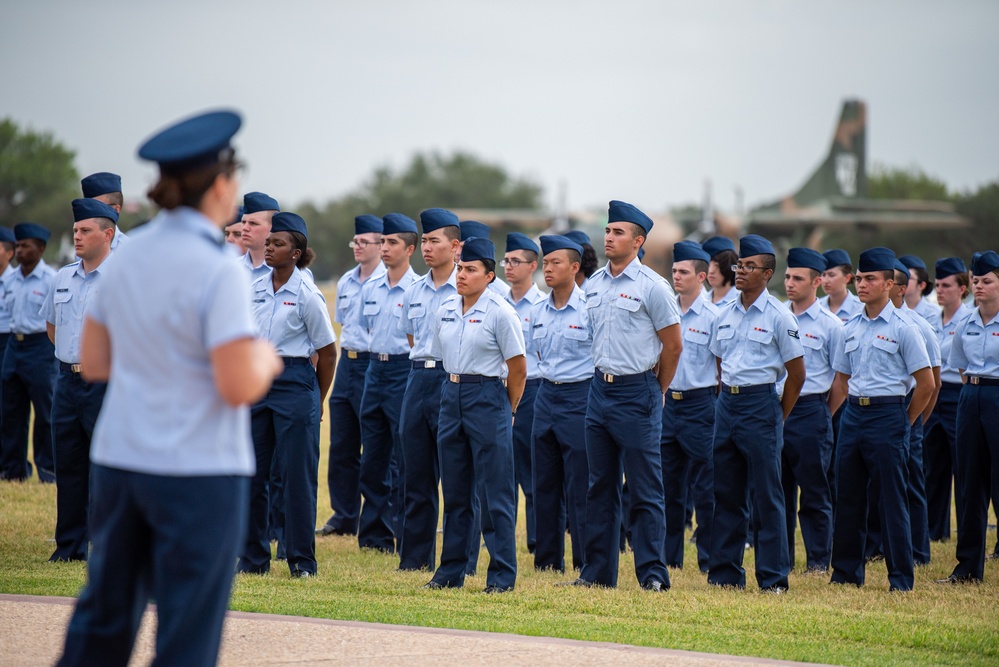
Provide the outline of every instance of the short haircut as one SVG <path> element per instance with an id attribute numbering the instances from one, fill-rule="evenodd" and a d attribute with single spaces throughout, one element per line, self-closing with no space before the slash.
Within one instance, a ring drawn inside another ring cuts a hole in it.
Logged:
<path id="1" fill-rule="evenodd" d="M 123 194 L 120 192 L 110 192 L 104 194 L 97 198 L 103 201 L 112 207 L 117 206 L 120 208 L 124 205 Z"/>
<path id="2" fill-rule="evenodd" d="M 636 223 L 629 223 L 631 230 L 632 238 L 636 238 L 640 236 L 644 239 L 647 239 L 649 233 L 642 226 Z"/>
<path id="3" fill-rule="evenodd" d="M 112 219 L 105 217 L 98 217 L 94 219 L 98 222 L 98 228 L 102 231 L 115 228 L 115 223 Z"/>
<path id="4" fill-rule="evenodd" d="M 417 244 L 419 239 L 418 235 L 414 232 L 399 232 L 398 235 L 403 242 L 406 247 L 412 246 L 415 248 Z"/>
<path id="5" fill-rule="evenodd" d="M 894 281 L 896 273 L 894 269 L 888 269 L 886 270 L 880 270 L 869 272 L 871 273 L 880 274 L 885 281 Z"/>
<path id="6" fill-rule="evenodd" d="M 691 260 L 693 268 L 696 273 L 706 273 L 709 269 L 709 262 L 699 259 Z"/>
<path id="7" fill-rule="evenodd" d="M 522 249 L 525 254 L 526 260 L 528 263 L 533 262 L 538 262 L 538 253 L 532 250 Z"/>
<path id="8" fill-rule="evenodd" d="M 461 234 L 460 227 L 453 225 L 447 225 L 438 229 L 440 229 L 443 231 L 445 238 L 449 241 L 457 240 L 460 241 L 461 239 Z"/>
<path id="9" fill-rule="evenodd" d="M 820 277 L 820 272 L 815 269 L 809 268 L 809 276 L 810 280 L 814 280 L 816 278 Z"/>
<path id="10" fill-rule="evenodd" d="M 762 265 L 764 269 L 768 269 L 775 272 L 776 266 L 776 258 L 774 255 L 766 254 L 761 255 L 763 258 Z"/>
<path id="11" fill-rule="evenodd" d="M 0 245 L 9 252 L 14 252 L 15 248 L 13 242 L 7 241 L 0 241 Z"/>
<path id="12" fill-rule="evenodd" d="M 892 280 L 894 280 L 896 284 L 903 285 L 908 285 L 910 278 L 908 272 L 904 272 L 894 268 L 893 273 Z"/>
<path id="13" fill-rule="evenodd" d="M 581 263 L 582 259 L 580 253 L 573 249 L 569 248 L 565 248 L 570 263 Z"/>

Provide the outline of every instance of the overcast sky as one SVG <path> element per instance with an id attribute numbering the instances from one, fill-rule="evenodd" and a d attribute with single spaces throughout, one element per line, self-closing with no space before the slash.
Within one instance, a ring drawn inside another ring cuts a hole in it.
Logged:
<path id="1" fill-rule="evenodd" d="M 999 39 L 999 1 L 864 2 L 571 0 L 296 2 L 162 0 L 2 2 L 0 23 L 0 116 L 54 135 L 76 151 L 80 174 L 106 170 L 122 173 L 126 197 L 140 197 L 155 174 L 134 156 L 138 144 L 154 130 L 194 111 L 223 106 L 239 109 L 245 117 L 236 145 L 250 165 L 243 188 L 267 191 L 289 208 L 302 200 L 324 201 L 355 188 L 379 165 L 403 166 L 415 151 L 466 149 L 542 183 L 551 207 L 563 180 L 573 209 L 623 198 L 651 211 L 701 199 L 705 179 L 712 179 L 719 207 L 732 208 L 734 186 L 741 186 L 750 205 L 794 191 L 826 153 L 843 97 L 856 96 L 868 101 L 868 161 L 921 167 L 959 189 L 999 178 Z"/>

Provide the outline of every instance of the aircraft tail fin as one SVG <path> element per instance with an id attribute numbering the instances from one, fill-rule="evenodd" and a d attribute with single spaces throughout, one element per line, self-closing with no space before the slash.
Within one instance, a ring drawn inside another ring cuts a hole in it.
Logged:
<path id="1" fill-rule="evenodd" d="M 819 200 L 833 196 L 849 198 L 862 198 L 866 196 L 867 188 L 866 161 L 866 103 L 857 99 L 849 99 L 844 101 L 828 155 L 822 163 L 800 189 L 792 197 L 796 206 L 807 206 Z"/>

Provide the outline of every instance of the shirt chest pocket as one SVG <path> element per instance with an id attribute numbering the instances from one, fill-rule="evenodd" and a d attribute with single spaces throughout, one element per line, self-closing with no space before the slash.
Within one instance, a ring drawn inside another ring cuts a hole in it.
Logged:
<path id="1" fill-rule="evenodd" d="M 614 305 L 618 308 L 634 314 L 636 312 L 641 308 L 641 302 L 631 298 L 621 297 L 615 300 Z"/>
<path id="2" fill-rule="evenodd" d="M 573 327 L 569 326 L 563 332 L 563 337 L 569 340 L 576 341 L 586 341 L 588 337 L 588 332 L 584 329 L 580 327 Z"/>
<path id="3" fill-rule="evenodd" d="M 728 354 L 735 339 L 735 328 L 728 326 L 723 328 L 719 328 L 716 333 L 716 347 L 718 354 L 715 356 L 723 357 Z"/>
<path id="4" fill-rule="evenodd" d="M 55 326 L 65 326 L 71 321 L 73 306 L 72 300 L 73 294 L 67 290 L 63 291 L 57 290 L 53 296 L 55 315 Z"/>
<path id="5" fill-rule="evenodd" d="M 684 334 L 683 339 L 683 354 L 688 355 L 695 361 L 704 361 L 710 353 L 709 347 L 710 336 L 707 332 L 697 331 L 692 331 L 688 329 Z"/>
<path id="6" fill-rule="evenodd" d="M 380 304 L 376 301 L 364 301 L 362 312 L 364 316 L 373 316 L 378 314 L 380 310 Z"/>
<path id="7" fill-rule="evenodd" d="M 426 313 L 426 309 L 421 305 L 415 306 L 411 305 L 408 314 L 408 319 L 413 320 L 422 319 Z"/>
<path id="8" fill-rule="evenodd" d="M 871 342 L 873 363 L 880 373 L 896 373 L 900 366 L 899 347 L 898 341 L 890 339 L 884 336 L 876 336 Z"/>
<path id="9" fill-rule="evenodd" d="M 548 336 L 548 328 L 542 324 L 538 324 L 533 327 L 531 334 L 531 337 L 536 340 L 543 339 Z"/>
<path id="10" fill-rule="evenodd" d="M 748 344 L 748 350 L 754 359 L 762 360 L 772 354 L 773 350 L 774 333 L 754 328 L 748 332 L 747 336 Z"/>

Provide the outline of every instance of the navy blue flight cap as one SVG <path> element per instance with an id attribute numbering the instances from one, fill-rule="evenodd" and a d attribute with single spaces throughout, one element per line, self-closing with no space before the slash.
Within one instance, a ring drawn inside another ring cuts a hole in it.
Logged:
<path id="1" fill-rule="evenodd" d="M 82 179 L 81 183 L 83 196 L 86 198 L 94 198 L 105 194 L 122 192 L 121 177 L 116 174 L 108 172 L 99 172 L 90 175 Z"/>
<path id="2" fill-rule="evenodd" d="M 137 151 L 140 158 L 158 163 L 163 171 L 171 172 L 182 171 L 213 164 L 232 158 L 233 151 L 229 142 L 241 126 L 241 117 L 233 111 L 224 110 L 199 114 L 180 121 L 160 131 L 145 141 Z"/>
<path id="3" fill-rule="evenodd" d="M 935 275 L 937 280 L 961 273 L 967 273 L 967 268 L 962 259 L 955 257 L 937 259 L 935 266 Z"/>
<path id="4" fill-rule="evenodd" d="M 636 207 L 631 204 L 617 200 L 612 200 L 609 202 L 608 217 L 608 224 L 616 222 L 629 222 L 641 226 L 647 235 L 653 226 L 653 221 L 644 213 Z"/>
<path id="5" fill-rule="evenodd" d="M 75 222 L 95 218 L 108 218 L 116 223 L 119 217 L 117 212 L 114 208 L 95 199 L 85 198 L 72 200 L 72 208 Z"/>
<path id="6" fill-rule="evenodd" d="M 0 226 L 0 242 L 16 243 L 16 238 L 13 231 L 9 228 Z"/>
<path id="7" fill-rule="evenodd" d="M 686 240 L 675 243 L 673 247 L 673 263 L 690 260 L 698 260 L 706 262 L 710 262 L 711 256 L 699 243 Z"/>
<path id="8" fill-rule="evenodd" d="M 39 240 L 47 244 L 52 233 L 46 228 L 34 223 L 19 223 L 14 226 L 13 231 L 16 241 L 31 239 Z"/>
<path id="9" fill-rule="evenodd" d="M 545 255 L 557 250 L 562 249 L 573 250 L 582 255 L 583 249 L 581 245 L 567 235 L 562 236 L 556 235 L 544 235 L 540 237 L 540 244 L 542 252 Z"/>
<path id="10" fill-rule="evenodd" d="M 237 206 L 236 211 L 234 216 L 231 220 L 226 223 L 226 227 L 242 222 L 242 218 L 244 214 L 245 210 L 243 206 Z"/>
<path id="11" fill-rule="evenodd" d="M 418 234 L 418 230 L 415 222 L 409 217 L 399 213 L 390 213 L 383 216 L 383 234 L 408 233 Z"/>
<path id="12" fill-rule="evenodd" d="M 973 263 L 972 270 L 974 276 L 980 277 L 999 269 L 999 254 L 992 250 L 980 253 Z"/>
<path id="13" fill-rule="evenodd" d="M 763 255 L 767 254 L 772 255 L 776 254 L 773 246 L 770 241 L 758 235 L 750 234 L 740 238 L 739 258 L 745 258 L 758 255 Z"/>
<path id="14" fill-rule="evenodd" d="M 461 238 L 463 242 L 473 237 L 484 238 L 488 239 L 490 234 L 490 227 L 482 222 L 471 220 L 459 222 Z"/>
<path id="15" fill-rule="evenodd" d="M 280 211 L 280 207 L 276 199 L 262 192 L 251 192 L 244 195 L 243 201 L 244 209 L 244 214 L 253 214 L 264 211 Z"/>
<path id="16" fill-rule="evenodd" d="M 462 245 L 461 257 L 461 261 L 466 262 L 480 260 L 491 260 L 495 261 L 495 247 L 492 241 L 487 238 L 477 237 L 471 237 Z"/>
<path id="17" fill-rule="evenodd" d="M 984 252 L 976 252 L 972 254 L 971 261 L 969 265 L 971 268 L 972 266 L 972 271 L 973 273 L 973 268 L 978 259 L 983 253 Z"/>
<path id="18" fill-rule="evenodd" d="M 536 253 L 540 252 L 538 245 L 533 242 L 527 235 L 518 232 L 508 233 L 506 240 L 506 252 L 522 250 L 532 251 Z"/>
<path id="19" fill-rule="evenodd" d="M 826 259 L 826 270 L 839 266 L 847 265 L 852 266 L 853 264 L 849 255 L 845 250 L 839 249 L 832 249 L 823 253 L 823 255 Z"/>
<path id="20" fill-rule="evenodd" d="M 288 212 L 279 212 L 273 216 L 271 227 L 271 233 L 280 232 L 297 232 L 308 238 L 308 236 L 306 224 L 302 217 L 294 213 Z"/>
<path id="21" fill-rule="evenodd" d="M 787 259 L 787 268 L 808 268 L 816 271 L 822 273 L 826 270 L 827 260 L 822 254 L 815 250 L 810 248 L 797 247 L 789 249 Z"/>
<path id="22" fill-rule="evenodd" d="M 909 269 L 898 259 L 896 259 L 893 266 L 894 270 L 904 274 L 905 278 L 903 282 L 907 284 L 909 280 Z"/>
<path id="23" fill-rule="evenodd" d="M 701 245 L 702 249 L 709 254 L 711 258 L 726 250 L 730 250 L 735 252 L 736 248 L 732 240 L 726 237 L 718 236 L 714 236 L 702 242 Z"/>
<path id="24" fill-rule="evenodd" d="M 916 256 L 909 254 L 898 257 L 899 261 L 908 269 L 919 268 L 926 270 L 927 268 L 924 261 Z"/>
<path id="25" fill-rule="evenodd" d="M 586 245 L 592 245 L 590 238 L 586 233 L 580 230 L 572 230 L 563 235 L 564 237 L 569 239 L 581 246 Z"/>
<path id="26" fill-rule="evenodd" d="M 420 220 L 424 234 L 429 233 L 441 228 L 450 226 L 459 227 L 459 220 L 456 214 L 443 208 L 429 208 L 420 213 Z"/>
<path id="27" fill-rule="evenodd" d="M 859 255 L 858 272 L 870 272 L 888 270 L 893 270 L 896 259 L 895 253 L 891 249 L 884 247 L 875 247 L 864 251 Z"/>
<path id="28" fill-rule="evenodd" d="M 383 220 L 377 216 L 369 214 L 363 214 L 355 217 L 355 223 L 354 221 L 355 234 L 374 233 L 382 234 L 384 225 Z"/>

